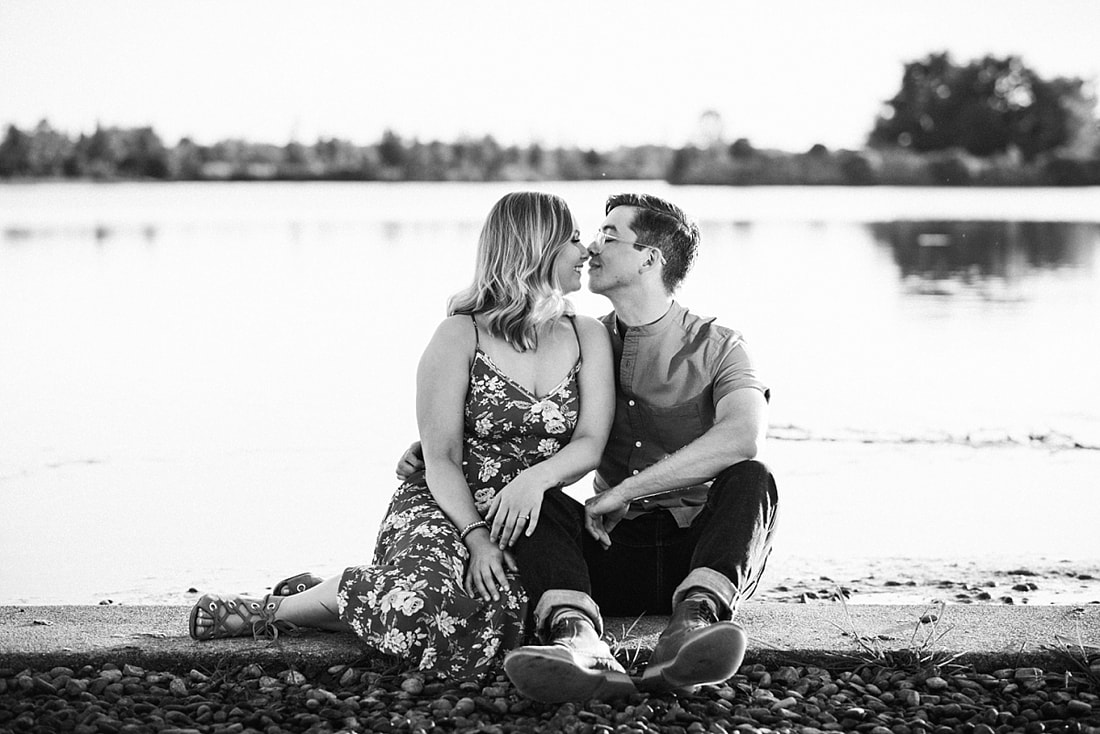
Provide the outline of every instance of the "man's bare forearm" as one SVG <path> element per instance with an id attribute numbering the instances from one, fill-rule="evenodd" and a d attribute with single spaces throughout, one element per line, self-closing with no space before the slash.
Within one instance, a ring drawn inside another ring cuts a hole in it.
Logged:
<path id="1" fill-rule="evenodd" d="M 742 461 L 755 458 L 757 451 L 757 440 L 746 440 L 743 432 L 734 426 L 724 427 L 716 424 L 704 435 L 637 474 L 628 478 L 613 489 L 619 497 L 629 501 L 703 483 L 710 480 L 729 467 Z"/>

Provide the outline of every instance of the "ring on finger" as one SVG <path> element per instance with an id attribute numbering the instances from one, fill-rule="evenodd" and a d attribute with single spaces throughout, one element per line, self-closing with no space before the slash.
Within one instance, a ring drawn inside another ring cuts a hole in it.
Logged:
<path id="1" fill-rule="evenodd" d="M 520 515 L 519 514 L 518 519 L 526 521 L 530 520 L 530 516 L 528 515 Z"/>

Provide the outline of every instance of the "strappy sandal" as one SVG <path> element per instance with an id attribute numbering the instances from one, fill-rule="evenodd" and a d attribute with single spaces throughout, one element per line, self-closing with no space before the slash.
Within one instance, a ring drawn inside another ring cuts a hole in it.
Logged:
<path id="1" fill-rule="evenodd" d="M 289 596 L 300 593 L 321 583 L 324 579 L 312 573 L 306 572 L 284 579 L 276 584 L 273 588 L 272 595 L 282 597 Z"/>
<path id="2" fill-rule="evenodd" d="M 287 621 L 274 619 L 282 599 L 269 594 L 262 599 L 242 597 L 236 595 L 224 596 L 207 594 L 202 597 L 191 611 L 189 622 L 189 632 L 192 639 L 203 640 L 251 635 L 255 638 L 264 637 L 277 638 L 280 632 L 297 630 L 297 626 Z"/>

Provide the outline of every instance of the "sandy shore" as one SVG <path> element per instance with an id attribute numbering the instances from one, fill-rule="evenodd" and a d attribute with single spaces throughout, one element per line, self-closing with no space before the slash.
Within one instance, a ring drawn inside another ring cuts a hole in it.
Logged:
<path id="1" fill-rule="evenodd" d="M 763 601 L 810 603 L 837 601 L 842 594 L 849 604 L 992 604 L 1071 605 L 1100 604 L 1100 563 L 1039 560 L 1024 564 L 1015 564 L 933 559 L 887 559 L 851 563 L 835 568 L 831 575 L 768 576 L 754 598 Z"/>
<path id="2" fill-rule="evenodd" d="M 770 566 L 762 582 L 750 601 L 801 604 L 835 604 L 842 595 L 848 604 L 934 605 L 942 602 L 948 604 L 1042 605 L 1082 606 L 1089 604 L 1100 605 L 1100 562 L 1038 560 L 970 561 L 916 558 L 832 560 L 824 563 L 817 559 L 782 557 Z M 88 603 L 137 605 L 141 604 L 174 605 L 193 603 L 207 589 L 194 586 L 165 592 L 154 579 Z M 260 595 L 269 592 L 269 587 L 250 586 L 241 591 Z"/>

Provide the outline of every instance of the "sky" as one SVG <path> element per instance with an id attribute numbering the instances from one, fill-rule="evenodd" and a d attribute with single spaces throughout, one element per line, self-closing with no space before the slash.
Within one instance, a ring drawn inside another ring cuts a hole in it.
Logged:
<path id="1" fill-rule="evenodd" d="M 43 118 L 70 134 L 93 130 L 96 125 L 153 126 L 169 144 L 186 135 L 204 144 L 231 137 L 280 143 L 338 137 L 362 144 L 376 141 L 387 127 L 407 138 L 453 140 L 490 134 L 502 142 L 604 148 L 647 143 L 679 146 L 699 139 L 703 112 L 718 112 L 723 139 L 747 138 L 757 147 L 799 151 L 819 142 L 831 148 L 861 147 L 883 102 L 898 90 L 904 63 L 946 49 L 959 62 L 990 54 L 1019 56 L 1042 75 L 1100 79 L 1095 29 L 1100 27 L 1100 2 L 1089 0 L 923 0 L 919 4 L 873 0 L 776 0 L 747 2 L 712 0 L 601 2 L 597 0 L 343 2 L 101 0 L 86 2 L 47 0 L 0 0 L 0 124 L 30 128 Z"/>

